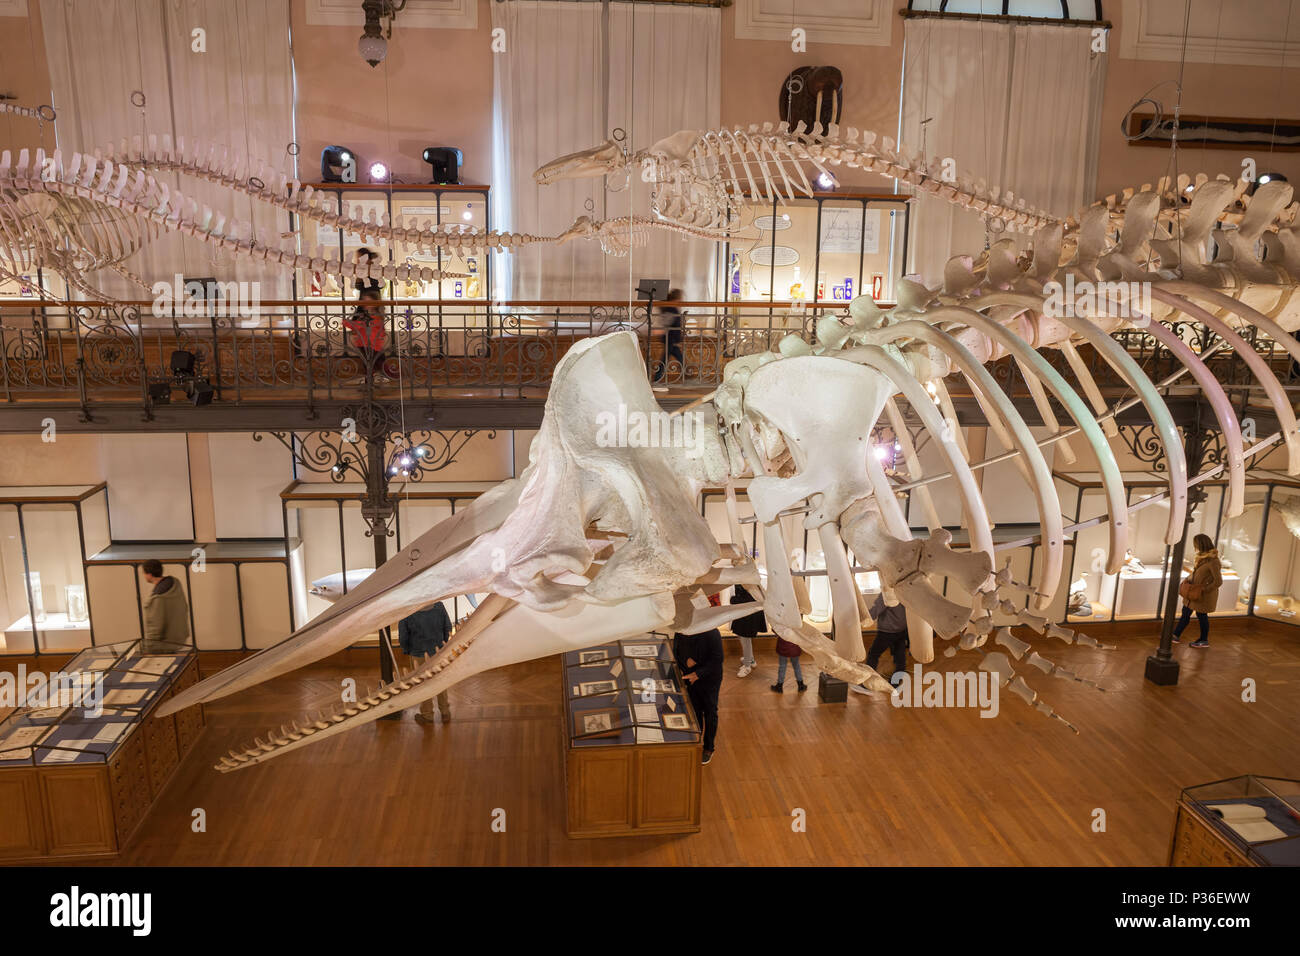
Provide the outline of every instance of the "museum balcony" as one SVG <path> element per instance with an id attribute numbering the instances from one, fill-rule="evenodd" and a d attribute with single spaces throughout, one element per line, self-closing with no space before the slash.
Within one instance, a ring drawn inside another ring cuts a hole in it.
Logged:
<path id="1" fill-rule="evenodd" d="M 383 360 L 367 362 L 352 342 L 355 302 L 315 298 L 261 302 L 254 316 L 160 315 L 151 301 L 70 303 L 41 300 L 0 302 L 0 432 L 29 431 L 46 415 L 75 430 L 246 430 L 259 427 L 321 427 L 362 402 L 399 403 L 440 427 L 536 427 L 557 361 L 579 340 L 625 329 L 637 333 L 650 377 L 664 361 L 664 339 L 648 334 L 650 308 L 644 301 L 544 301 L 384 300 Z M 845 304 L 706 302 L 678 302 L 684 314 L 683 362 L 672 361 L 654 388 L 661 404 L 670 410 L 709 394 L 722 380 L 726 363 L 737 357 L 773 349 L 789 334 L 813 342 L 820 317 L 845 314 Z M 1114 335 L 1157 383 L 1182 367 L 1172 355 L 1142 330 L 1126 329 Z M 1221 383 L 1239 391 L 1246 408 L 1258 387 L 1246 365 L 1228 351 L 1213 351 L 1206 360 Z M 1251 327 L 1240 333 L 1262 354 L 1284 386 L 1300 386 L 1300 371 L 1282 348 Z M 991 370 L 1031 424 L 1040 420 L 1023 377 L 1015 364 L 1003 358 Z M 1079 349 L 1104 398 L 1120 399 L 1128 385 L 1088 346 Z M 979 414 L 968 387 L 954 375 L 948 385 L 960 416 Z M 1215 337 L 1191 323 L 1172 326 L 1198 352 L 1209 352 Z M 1076 377 L 1061 352 L 1046 349 L 1045 356 L 1067 379 Z M 191 367 L 179 374 L 173 367 L 177 352 L 190 357 Z M 195 403 L 191 386 L 197 381 L 212 391 Z"/>

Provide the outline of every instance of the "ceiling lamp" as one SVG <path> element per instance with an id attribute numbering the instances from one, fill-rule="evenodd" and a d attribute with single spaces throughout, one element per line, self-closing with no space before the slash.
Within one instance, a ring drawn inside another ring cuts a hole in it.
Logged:
<path id="1" fill-rule="evenodd" d="M 405 7 L 407 0 L 363 0 L 362 4 L 365 21 L 363 33 L 358 42 L 358 51 L 364 60 L 374 68 L 385 58 L 387 50 L 387 39 L 391 38 L 392 22 L 396 15 Z M 387 24 L 383 22 L 386 18 Z"/>

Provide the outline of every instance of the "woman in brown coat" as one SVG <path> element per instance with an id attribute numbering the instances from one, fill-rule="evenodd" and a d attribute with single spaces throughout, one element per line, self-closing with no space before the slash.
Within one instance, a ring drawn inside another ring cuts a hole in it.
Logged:
<path id="1" fill-rule="evenodd" d="M 1200 639 L 1192 643 L 1192 647 L 1208 647 L 1209 620 L 1207 615 L 1216 608 L 1222 579 L 1220 558 L 1209 535 L 1199 534 L 1192 539 L 1197 552 L 1193 573 L 1180 585 L 1180 593 L 1184 599 L 1182 614 L 1174 630 L 1173 641 L 1179 642 L 1182 633 L 1189 623 L 1192 612 L 1196 613 L 1200 629 Z"/>

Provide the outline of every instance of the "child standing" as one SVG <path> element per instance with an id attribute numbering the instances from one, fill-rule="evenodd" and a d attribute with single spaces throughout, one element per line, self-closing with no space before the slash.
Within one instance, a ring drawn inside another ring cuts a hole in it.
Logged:
<path id="1" fill-rule="evenodd" d="M 804 682 L 799 659 L 802 652 L 798 645 L 784 640 L 778 636 L 776 643 L 776 648 L 779 658 L 777 682 L 771 686 L 771 690 L 777 693 L 783 693 L 783 687 L 788 662 L 792 663 L 798 690 L 801 693 L 807 690 L 807 686 Z"/>

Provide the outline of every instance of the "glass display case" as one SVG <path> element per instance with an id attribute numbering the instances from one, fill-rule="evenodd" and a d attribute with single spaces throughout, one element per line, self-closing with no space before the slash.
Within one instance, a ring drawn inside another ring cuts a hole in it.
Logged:
<path id="1" fill-rule="evenodd" d="M 109 546 L 108 500 L 106 483 L 91 485 L 43 486 L 15 486 L 0 488 L 0 626 L 4 627 L 0 654 L 36 654 L 79 650 L 95 642 L 84 563 Z"/>
<path id="2" fill-rule="evenodd" d="M 361 235 L 290 214 L 290 229 L 299 233 L 304 249 L 320 248 L 346 262 L 363 245 L 379 253 L 383 262 L 431 268 L 458 275 L 426 283 L 415 279 L 401 283 L 385 282 L 384 298 L 486 301 L 489 297 L 491 261 L 487 253 L 464 253 L 436 250 L 431 252 L 406 243 L 388 243 L 364 239 Z M 349 216 L 367 218 L 372 213 L 388 222 L 395 216 L 433 228 L 490 230 L 489 186 L 468 185 L 400 184 L 393 185 L 328 183 L 311 185 L 321 197 L 332 201 L 332 211 L 339 211 L 344 204 Z M 336 278 L 299 270 L 295 277 L 295 298 L 332 298 L 352 301 L 358 297 L 354 288 L 341 288 Z"/>
<path id="3" fill-rule="evenodd" d="M 1183 789 L 1181 794 L 1170 865 L 1225 865 L 1300 866 L 1300 780 L 1273 777 L 1245 775 Z"/>
<path id="4" fill-rule="evenodd" d="M 81 652 L 42 683 L 39 700 L 18 708 L 0 723 L 0 769 L 20 765 L 71 765 L 107 762 L 195 655 L 192 647 L 159 641 L 134 641 L 92 647 Z"/>
<path id="5" fill-rule="evenodd" d="M 360 513 L 366 486 L 359 482 L 307 481 L 295 480 L 281 492 L 293 618 L 292 630 L 304 626 L 373 571 L 375 564 L 374 542 Z M 391 484 L 390 492 L 396 503 L 389 557 L 494 486 L 496 482 L 404 482 Z M 443 602 L 453 621 L 460 621 L 469 615 L 486 594 L 454 597 Z M 370 636 L 361 643 L 378 643 L 378 634 Z"/>
<path id="6" fill-rule="evenodd" d="M 563 654 L 561 667 L 563 731 L 566 790 L 566 831 L 570 837 L 600 837 L 695 832 L 700 829 L 702 735 L 672 655 L 669 639 L 663 634 L 651 633 Z"/>
<path id="7" fill-rule="evenodd" d="M 700 742 L 701 732 L 678 675 L 669 642 L 663 635 L 654 634 L 564 654 L 564 667 L 570 747 Z"/>
<path id="8" fill-rule="evenodd" d="M 112 856 L 128 842 L 203 731 L 203 706 L 196 704 L 159 718 L 158 707 L 198 681 L 197 653 L 190 646 L 168 642 L 136 640 L 92 647 L 81 652 L 55 672 L 42 672 L 43 682 L 34 682 L 35 671 L 29 673 L 23 705 L 0 721 L 0 850 L 0 862 L 45 862 Z"/>
<path id="9" fill-rule="evenodd" d="M 1068 582 L 1067 622 L 1159 619 L 1163 616 L 1173 551 L 1164 542 L 1170 507 L 1164 498 L 1130 511 L 1128 547 L 1121 569 L 1113 574 L 1106 571 L 1109 535 L 1104 494 L 1096 475 L 1059 473 L 1054 476 L 1067 524 L 1103 520 L 1074 532 Z M 1215 540 L 1222 558 L 1222 583 L 1214 616 L 1247 615 L 1259 557 L 1257 544 L 1263 504 L 1270 486 L 1267 476 L 1260 480 L 1252 473 L 1245 488 L 1245 507 L 1241 515 L 1231 519 L 1225 514 L 1226 482 L 1201 482 L 1207 498 L 1194 507 L 1187 529 L 1188 537 L 1203 533 Z M 1167 488 L 1167 479 L 1149 472 L 1123 473 L 1130 509 L 1150 496 L 1160 496 Z M 1191 574 L 1194 555 L 1189 544 L 1178 580 Z"/>
<path id="10" fill-rule="evenodd" d="M 724 288 L 719 298 L 727 301 L 764 302 L 802 301 L 808 304 L 846 304 L 858 295 L 870 295 L 879 302 L 895 301 L 894 280 L 905 261 L 908 214 L 907 197 L 884 193 L 818 193 L 811 199 L 797 199 L 761 210 L 752 224 L 759 234 L 757 240 L 729 243 L 722 249 Z"/>

